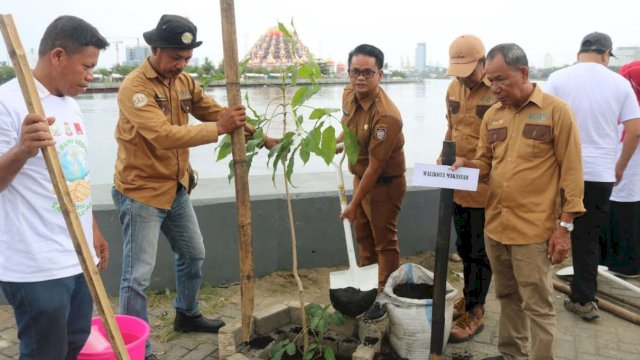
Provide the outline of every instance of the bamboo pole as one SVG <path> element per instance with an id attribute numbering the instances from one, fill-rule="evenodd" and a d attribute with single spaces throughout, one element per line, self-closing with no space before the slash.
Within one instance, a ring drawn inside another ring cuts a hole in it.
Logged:
<path id="1" fill-rule="evenodd" d="M 640 314 L 635 313 L 631 311 L 627 310 L 608 301 L 600 298 L 597 299 L 598 303 L 598 307 L 611 313 L 623 319 L 631 322 L 637 325 L 640 325 Z M 569 286 L 553 279 L 553 285 L 555 289 L 569 295 L 571 291 Z"/>
<path id="2" fill-rule="evenodd" d="M 90 291 L 97 309 L 101 317 L 114 352 L 119 360 L 129 360 L 129 356 L 120 332 L 115 320 L 104 286 L 87 243 L 83 229 L 76 211 L 74 202 L 71 198 L 55 147 L 51 146 L 42 149 L 46 165 L 66 224 Z M 0 27 L 20 85 L 29 113 L 35 113 L 42 116 L 46 116 L 36 89 L 34 79 L 12 17 L 10 14 L 2 14 L 0 18 Z"/>
<path id="3" fill-rule="evenodd" d="M 241 306 L 242 340 L 246 342 L 250 338 L 253 317 L 254 301 L 254 273 L 250 203 L 250 198 L 248 180 L 248 169 L 246 159 L 244 135 L 244 128 L 238 128 L 233 132 L 231 140 L 236 194 L 236 205 L 240 244 L 239 243 L 241 282 Z M 237 38 L 236 32 L 234 2 L 233 0 L 220 0 L 224 57 L 224 66 L 228 103 L 230 107 L 241 103 L 241 99 L 238 69 Z"/>
<path id="4" fill-rule="evenodd" d="M 430 360 L 438 360 L 442 358 L 442 352 L 443 348 L 445 323 L 445 306 L 448 260 L 452 216 L 453 190 L 442 188 L 440 192 L 439 212 L 436 244 L 435 261 L 433 295 L 433 307 L 432 311 L 433 317 L 430 344 Z M 443 141 L 443 165 L 451 165 L 455 162 L 456 146 L 455 141 Z"/>

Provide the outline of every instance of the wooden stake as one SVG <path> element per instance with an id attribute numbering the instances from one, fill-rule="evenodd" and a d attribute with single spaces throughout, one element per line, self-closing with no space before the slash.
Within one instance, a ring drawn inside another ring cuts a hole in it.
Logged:
<path id="1" fill-rule="evenodd" d="M 254 303 L 254 269 L 252 247 L 252 237 L 249 187 L 248 182 L 248 169 L 246 161 L 244 134 L 244 128 L 238 128 L 233 132 L 231 140 L 232 146 L 232 155 L 234 163 L 234 174 L 236 194 L 236 205 L 240 244 L 241 299 L 242 341 L 248 341 L 251 333 Z M 232 106 L 241 103 L 241 99 L 238 69 L 237 38 L 236 32 L 234 2 L 233 0 L 220 0 L 224 57 L 224 69 L 226 81 L 228 104 Z"/>
<path id="2" fill-rule="evenodd" d="M 77 214 L 74 202 L 71 198 L 55 147 L 53 146 L 42 149 L 47 168 L 59 203 L 77 255 L 93 299 L 102 320 L 115 353 L 119 360 L 129 360 L 129 356 L 120 332 L 115 320 L 105 289 L 91 253 L 88 247 L 84 232 Z M 10 14 L 2 14 L 0 18 L 0 27 L 22 91 L 29 113 L 35 113 L 46 117 L 36 89 L 34 79 L 12 17 Z"/>

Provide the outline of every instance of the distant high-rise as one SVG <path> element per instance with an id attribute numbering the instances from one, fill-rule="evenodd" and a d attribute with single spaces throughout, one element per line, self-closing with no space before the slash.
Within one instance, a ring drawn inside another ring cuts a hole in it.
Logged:
<path id="1" fill-rule="evenodd" d="M 415 69 L 417 72 L 421 72 L 425 71 L 426 65 L 426 43 L 422 42 L 417 44 L 415 54 Z"/>
<path id="2" fill-rule="evenodd" d="M 139 45 L 135 46 L 126 46 L 126 58 L 124 62 L 124 66 L 136 66 L 142 64 L 147 57 L 151 55 L 151 47 L 144 45 Z"/>
<path id="3" fill-rule="evenodd" d="M 554 60 L 551 54 L 550 53 L 546 53 L 544 57 L 544 63 L 543 68 L 550 68 L 554 67 Z"/>
<path id="4" fill-rule="evenodd" d="M 621 66 L 628 63 L 633 61 L 640 60 L 640 47 L 636 46 L 630 46 L 628 47 L 617 47 L 612 53 L 617 57 L 611 57 L 609 65 L 612 66 Z"/>

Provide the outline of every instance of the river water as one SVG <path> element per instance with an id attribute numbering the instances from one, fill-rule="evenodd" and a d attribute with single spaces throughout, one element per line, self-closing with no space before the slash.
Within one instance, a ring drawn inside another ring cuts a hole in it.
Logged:
<path id="1" fill-rule="evenodd" d="M 403 118 L 407 167 L 412 167 L 415 162 L 428 163 L 434 162 L 440 152 L 446 128 L 444 99 L 450 80 L 437 79 L 414 83 L 388 84 L 381 85 L 397 105 Z M 91 178 L 94 184 L 112 184 L 117 147 L 113 134 L 118 117 L 117 94 L 85 94 L 76 98 L 85 115 L 90 142 L 89 155 Z M 215 143 L 191 148 L 191 164 L 199 173 L 201 178 L 213 178 L 226 177 L 228 173 L 228 159 L 216 163 L 214 153 Z M 341 108 L 341 102 L 343 85 L 325 86 L 307 103 L 311 106 Z M 252 107 L 263 113 L 279 92 L 276 88 L 251 87 L 242 89 L 243 100 L 247 91 Z M 297 172 L 333 172 L 333 168 L 326 165 L 321 159 L 313 158 L 304 166 L 297 158 L 293 181 Z M 267 166 L 267 151 L 263 150 L 254 160 L 250 170 L 250 175 L 264 175 L 272 172 Z M 206 92 L 223 105 L 227 104 L 226 90 L 222 88 L 213 88 Z M 282 131 L 271 127 L 269 134 L 277 137 Z"/>

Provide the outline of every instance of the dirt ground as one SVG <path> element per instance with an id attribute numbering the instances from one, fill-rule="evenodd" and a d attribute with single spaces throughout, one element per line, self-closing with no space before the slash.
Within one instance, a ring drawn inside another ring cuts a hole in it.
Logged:
<path id="1" fill-rule="evenodd" d="M 279 271 L 255 280 L 255 310 L 273 305 L 280 304 L 293 300 L 299 300 L 299 294 L 292 271 Z M 304 289 L 304 301 L 310 303 L 329 304 L 329 273 L 334 271 L 347 269 L 345 267 L 337 267 L 333 268 L 319 268 L 298 270 Z M 418 255 L 401 258 L 401 263 L 414 263 L 433 271 L 435 260 L 435 255 L 432 251 Z M 460 291 L 462 283 L 461 275 L 462 269 L 462 262 L 449 262 L 448 282 Z M 237 289 L 225 301 L 225 303 L 235 302 L 240 304 L 239 284 L 234 284 L 230 287 Z"/>

